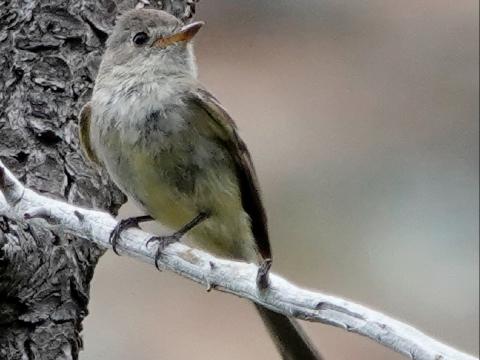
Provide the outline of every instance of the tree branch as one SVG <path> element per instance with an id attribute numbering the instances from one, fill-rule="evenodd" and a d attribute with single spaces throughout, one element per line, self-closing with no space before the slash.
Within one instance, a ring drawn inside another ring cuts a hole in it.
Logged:
<path id="1" fill-rule="evenodd" d="M 300 288 L 277 275 L 271 273 L 270 280 L 271 286 L 264 293 L 258 290 L 255 282 L 257 267 L 251 264 L 219 259 L 199 250 L 191 248 L 183 244 L 177 243 L 169 246 L 164 252 L 159 262 L 160 266 L 192 280 L 205 286 L 208 291 L 212 288 L 246 298 L 277 312 L 300 319 L 332 325 L 367 337 L 413 359 L 424 360 L 443 360 L 449 359 L 474 360 L 474 357 L 458 351 L 431 338 L 412 327 L 373 310 L 343 299 Z M 32 220 L 47 228 L 66 232 L 89 240 L 105 248 L 111 247 L 108 241 L 110 234 L 117 222 L 113 217 L 103 212 L 85 209 L 46 197 L 24 187 L 0 161 L 0 214 L 16 221 Z M 146 248 L 145 243 L 152 235 L 136 229 L 123 232 L 118 247 L 121 253 L 137 258 L 153 265 L 155 250 Z"/>

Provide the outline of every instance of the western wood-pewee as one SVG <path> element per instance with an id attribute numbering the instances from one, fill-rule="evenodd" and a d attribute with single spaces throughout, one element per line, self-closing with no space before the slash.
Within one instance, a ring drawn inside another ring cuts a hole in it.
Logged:
<path id="1" fill-rule="evenodd" d="M 116 252 L 116 242 L 121 231 L 142 221 L 156 220 L 177 231 L 171 236 L 156 236 L 150 240 L 158 243 L 156 261 L 165 247 L 188 232 L 190 239 L 198 246 L 218 256 L 254 262 L 260 265 L 257 281 L 260 288 L 268 287 L 268 272 L 271 262 L 271 255 L 266 218 L 253 165 L 247 149 L 237 132 L 235 123 L 219 103 L 198 81 L 191 40 L 204 23 L 196 22 L 185 25 L 167 12 L 143 9 L 130 11 L 119 18 L 113 32 L 109 38 L 96 81 L 91 101 L 84 106 L 80 115 L 80 140 L 88 158 L 107 169 L 114 182 L 149 215 L 122 220 L 111 235 L 112 246 Z M 319 355 L 295 321 L 257 305 L 263 319 L 284 359 L 318 359 Z"/>

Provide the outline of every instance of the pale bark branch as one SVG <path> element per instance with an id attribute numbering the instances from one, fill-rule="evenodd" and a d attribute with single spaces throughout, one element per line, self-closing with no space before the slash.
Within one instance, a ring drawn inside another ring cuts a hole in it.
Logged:
<path id="1" fill-rule="evenodd" d="M 257 269 L 255 265 L 220 259 L 199 250 L 177 243 L 166 248 L 159 263 L 162 267 L 204 285 L 208 291 L 213 288 L 251 300 L 277 312 L 300 319 L 332 325 L 367 337 L 413 359 L 424 360 L 439 360 L 443 359 L 474 360 L 474 357 L 458 351 L 430 337 L 410 326 L 378 312 L 344 299 L 300 288 L 275 274 L 270 275 L 270 288 L 263 292 L 258 291 L 255 280 Z M 0 161 L 0 216 L 5 216 L 15 221 L 34 221 L 39 225 L 87 239 L 105 248 L 109 247 L 109 234 L 117 223 L 115 219 L 107 213 L 81 208 L 43 196 L 23 186 Z M 118 248 L 122 254 L 135 257 L 145 262 L 153 264 L 155 249 L 146 248 L 145 243 L 152 235 L 137 229 L 124 231 L 121 237 Z"/>

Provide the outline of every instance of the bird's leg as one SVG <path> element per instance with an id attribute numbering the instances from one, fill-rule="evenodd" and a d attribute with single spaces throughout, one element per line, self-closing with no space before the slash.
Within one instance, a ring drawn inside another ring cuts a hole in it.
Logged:
<path id="1" fill-rule="evenodd" d="M 143 216 L 132 217 L 125 219 L 120 220 L 110 234 L 109 241 L 115 254 L 119 255 L 117 248 L 117 243 L 120 237 L 121 233 L 127 229 L 134 227 L 138 227 L 140 223 L 155 220 L 149 215 L 141 215 Z"/>
<path id="2" fill-rule="evenodd" d="M 269 272 L 272 264 L 272 260 L 268 258 L 267 259 L 263 259 L 258 269 L 256 280 L 257 285 L 260 290 L 262 290 L 266 289 L 269 285 Z"/>
<path id="3" fill-rule="evenodd" d="M 158 242 L 158 244 L 155 256 L 155 264 L 156 268 L 160 270 L 159 268 L 158 261 L 161 256 L 161 252 L 169 245 L 180 240 L 187 232 L 205 220 L 209 217 L 209 213 L 205 212 L 202 212 L 189 222 L 182 227 L 181 229 L 170 235 L 164 236 L 152 236 L 146 243 L 146 247 L 152 242 Z"/>

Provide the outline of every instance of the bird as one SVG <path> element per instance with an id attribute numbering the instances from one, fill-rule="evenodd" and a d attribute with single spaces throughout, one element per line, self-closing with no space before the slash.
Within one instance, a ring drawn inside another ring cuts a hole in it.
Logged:
<path id="1" fill-rule="evenodd" d="M 272 262 L 266 212 L 262 202 L 258 180 L 250 153 L 240 136 L 236 124 L 221 104 L 198 80 L 196 62 L 193 50 L 193 39 L 204 23 L 200 21 L 185 23 L 165 11 L 153 9 L 132 9 L 119 17 L 106 44 L 90 101 L 83 107 L 79 115 L 79 136 L 82 149 L 89 160 L 106 170 L 116 185 L 147 214 L 121 220 L 112 232 L 110 238 L 113 250 L 118 254 L 117 243 L 122 231 L 146 221 L 158 221 L 175 231 L 171 235 L 151 237 L 146 244 L 156 243 L 155 266 L 168 244 L 181 240 L 185 233 L 194 245 L 220 257 L 258 264 L 257 284 L 260 291 L 269 287 L 268 275 Z M 256 304 L 257 309 L 283 359 L 299 360 L 320 359 L 320 354 L 295 320 Z"/>

